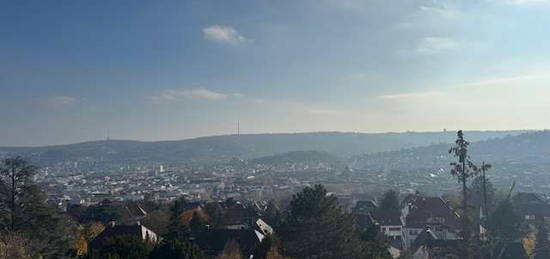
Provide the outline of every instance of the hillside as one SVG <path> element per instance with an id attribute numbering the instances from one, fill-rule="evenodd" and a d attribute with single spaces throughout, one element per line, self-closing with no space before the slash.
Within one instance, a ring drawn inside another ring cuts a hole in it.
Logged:
<path id="1" fill-rule="evenodd" d="M 329 132 L 325 133 L 267 134 L 231 135 L 204 137 L 185 140 L 148 142 L 125 140 L 110 140 L 86 142 L 66 145 L 35 147 L 0 147 L 0 156 L 6 156 L 21 155 L 40 165 L 47 165 L 61 162 L 80 161 L 96 164 L 113 164 L 156 162 L 166 162 L 173 163 L 182 162 L 224 160 L 236 157 L 248 159 L 293 151 L 306 150 L 312 150 L 328 152 L 345 158 L 357 155 L 399 150 L 405 148 L 429 145 L 435 143 L 449 143 L 453 140 L 455 132 L 432 132 L 418 133 L 414 132 L 398 133 L 381 133 L 377 134 Z M 523 131 L 473 131 L 468 133 L 468 137 L 473 141 L 483 140 L 519 134 Z"/>
<path id="2" fill-rule="evenodd" d="M 550 131 L 540 131 L 538 132 L 532 132 L 514 136 L 507 136 L 502 138 L 485 140 L 471 143 L 469 151 L 472 158 L 477 161 L 489 161 L 494 164 L 531 164 L 533 165 L 546 164 L 550 165 Z M 424 168 L 447 167 L 453 158 L 448 152 L 452 144 L 446 143 L 440 143 L 422 147 L 408 148 L 403 150 L 377 153 L 358 156 L 353 159 L 358 167 L 383 168 L 389 169 L 398 168 Z M 468 135 L 465 136 L 469 140 Z"/>
<path id="3" fill-rule="evenodd" d="M 545 192 L 550 191 L 550 131 L 529 132 L 516 136 L 511 136 L 472 143 L 469 149 L 469 154 L 472 160 L 478 165 L 485 161 L 493 166 L 488 173 L 491 179 L 496 186 L 508 188 L 512 182 L 517 182 L 516 189 L 526 191 L 535 191 Z M 411 148 L 402 150 L 357 156 L 351 160 L 352 167 L 372 172 L 384 173 L 388 179 L 414 179 L 432 183 L 440 186 L 444 183 L 453 183 L 452 179 L 449 174 L 450 167 L 449 163 L 456 160 L 448 151 L 451 146 L 450 144 L 436 144 L 422 147 Z"/>
<path id="4" fill-rule="evenodd" d="M 298 163 L 311 164 L 315 164 L 324 163 L 328 165 L 342 165 L 342 161 L 339 160 L 336 156 L 326 152 L 314 151 L 293 151 L 289 152 L 254 159 L 249 162 L 259 164 L 278 165 L 293 164 Z"/>

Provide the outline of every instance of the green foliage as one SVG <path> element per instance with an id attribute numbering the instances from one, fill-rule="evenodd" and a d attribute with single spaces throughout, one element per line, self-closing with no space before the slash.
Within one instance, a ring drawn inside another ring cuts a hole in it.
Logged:
<path id="1" fill-rule="evenodd" d="M 472 183 L 470 188 L 471 190 L 469 198 L 469 203 L 473 210 L 474 215 L 477 223 L 481 223 L 480 220 L 482 215 L 484 196 L 483 184 L 484 182 L 483 176 L 481 175 L 473 179 Z M 487 214 L 491 214 L 494 210 L 496 206 L 496 190 L 489 179 L 485 179 L 486 188 L 487 204 Z"/>
<path id="2" fill-rule="evenodd" d="M 537 229 L 536 242 L 534 250 L 534 259 L 545 259 L 550 258 L 550 242 L 548 239 L 548 230 L 547 225 L 543 222 L 545 221 L 540 221 L 537 227 Z"/>
<path id="3" fill-rule="evenodd" d="M 400 209 L 398 193 L 394 190 L 389 190 L 384 193 L 379 208 L 379 210 L 389 213 L 398 214 L 400 214 Z"/>
<path id="4" fill-rule="evenodd" d="M 148 258 L 149 254 L 153 248 L 152 244 L 138 237 L 130 236 L 123 236 L 116 236 L 106 239 L 100 249 L 94 250 L 90 253 L 87 258 L 110 258 L 133 259 L 143 259 Z"/>
<path id="5" fill-rule="evenodd" d="M 273 237 L 268 235 L 260 242 L 254 250 L 253 254 L 253 258 L 264 258 L 266 257 L 268 252 L 275 246 L 274 242 Z"/>
<path id="6" fill-rule="evenodd" d="M 196 212 L 194 212 L 191 220 L 189 223 L 189 228 L 190 228 L 192 233 L 196 236 L 200 235 L 206 229 L 205 227 L 207 223 L 208 222 L 204 221 L 202 217 Z"/>
<path id="7" fill-rule="evenodd" d="M 36 172 L 36 167 L 28 164 L 25 160 L 20 157 L 4 159 L 0 167 L 0 224 L 3 230 L 16 233 L 28 238 L 29 244 L 29 252 L 37 256 L 41 256 L 45 258 L 59 258 L 68 252 L 75 237 L 74 230 L 75 223 L 45 203 L 47 197 L 37 185 L 33 182 L 32 178 Z M 0 235 L 4 235 L 7 233 L 3 231 Z"/>
<path id="8" fill-rule="evenodd" d="M 163 242 L 161 244 L 154 248 L 149 257 L 151 259 L 200 259 L 205 257 L 202 252 L 195 244 L 188 242 L 177 240 L 173 240 L 169 241 Z"/>
<path id="9" fill-rule="evenodd" d="M 382 259 L 383 258 L 390 258 L 390 255 L 388 253 L 389 242 L 381 231 L 379 226 L 374 224 L 370 224 L 366 230 L 362 232 L 360 236 L 362 241 L 366 242 L 366 258 Z"/>
<path id="10" fill-rule="evenodd" d="M 327 195 L 326 189 L 321 185 L 315 185 L 313 188 L 307 187 L 300 192 L 294 195 L 289 208 L 288 214 L 282 225 L 280 233 L 284 254 L 294 258 L 334 258 L 338 257 L 347 258 L 365 258 L 365 250 L 367 249 L 364 244 L 360 239 L 351 216 L 343 212 L 334 196 Z"/>
<path id="11" fill-rule="evenodd" d="M 185 224 L 183 224 L 180 218 L 181 215 L 184 211 L 186 201 L 183 196 L 176 200 L 170 209 L 170 218 L 169 229 L 165 236 L 166 240 L 185 240 L 189 239 L 191 232 L 190 228 Z"/>
<path id="12" fill-rule="evenodd" d="M 211 223 L 214 227 L 218 226 L 221 221 L 223 217 L 223 210 L 218 202 L 211 202 L 206 204 L 204 209 L 210 218 L 211 222 Z"/>
<path id="13" fill-rule="evenodd" d="M 522 217 L 515 213 L 513 205 L 509 200 L 504 200 L 499 203 L 492 215 L 489 221 L 489 229 L 493 239 L 498 242 L 507 241 L 516 241 L 523 236 L 524 232 L 521 227 L 522 227 Z"/>

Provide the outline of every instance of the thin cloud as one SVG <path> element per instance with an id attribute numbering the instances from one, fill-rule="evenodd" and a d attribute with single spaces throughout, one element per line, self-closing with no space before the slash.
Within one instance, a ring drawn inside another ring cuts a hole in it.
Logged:
<path id="1" fill-rule="evenodd" d="M 550 4 L 550 0 L 506 0 L 505 2 L 509 4 L 518 5 L 526 5 L 543 4 Z"/>
<path id="2" fill-rule="evenodd" d="M 246 38 L 239 34 L 237 30 L 230 26 L 220 25 L 213 25 L 202 29 L 203 34 L 205 39 L 220 43 L 232 45 L 237 45 L 244 42 Z"/>
<path id="3" fill-rule="evenodd" d="M 151 101 L 158 104 L 171 102 L 180 100 L 185 99 L 199 99 L 211 101 L 218 101 L 226 99 L 232 97 L 242 97 L 243 95 L 239 93 L 232 93 L 228 94 L 214 91 L 202 88 L 195 89 L 166 89 L 162 91 L 158 94 L 150 97 Z"/>
<path id="4" fill-rule="evenodd" d="M 507 84 L 515 82 L 534 80 L 543 79 L 549 78 L 549 76 L 538 74 L 528 74 L 530 75 L 526 75 L 516 76 L 510 77 L 496 78 L 481 80 L 460 85 L 462 87 L 484 86 L 499 85 Z"/>
<path id="5" fill-rule="evenodd" d="M 454 50 L 459 47 L 459 43 L 452 39 L 443 37 L 425 37 L 421 42 L 417 48 L 416 52 L 424 54 L 434 54 Z"/>
<path id="6" fill-rule="evenodd" d="M 403 93 L 387 95 L 383 95 L 378 97 L 379 99 L 388 100 L 397 100 L 412 99 L 425 98 L 429 98 L 436 97 L 444 95 L 443 93 L 439 92 L 417 92 L 415 93 Z"/>
<path id="7" fill-rule="evenodd" d="M 67 96 L 49 96 L 47 100 L 47 104 L 51 106 L 56 107 L 71 105 L 77 102 L 77 100 L 75 97 Z"/>

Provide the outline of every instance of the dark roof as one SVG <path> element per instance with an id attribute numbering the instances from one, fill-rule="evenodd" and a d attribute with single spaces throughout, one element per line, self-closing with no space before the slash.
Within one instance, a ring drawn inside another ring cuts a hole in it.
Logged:
<path id="1" fill-rule="evenodd" d="M 393 225 L 403 225 L 403 224 L 400 217 L 400 213 L 396 213 L 388 212 L 380 210 L 377 210 L 371 213 L 371 214 L 374 220 L 379 223 L 379 224 L 384 226 Z"/>
<path id="2" fill-rule="evenodd" d="M 139 204 L 135 203 L 130 203 L 125 206 L 125 210 L 128 215 L 133 218 L 139 218 L 144 217 L 148 214 L 147 213 Z"/>
<path id="3" fill-rule="evenodd" d="M 419 197 L 412 202 L 410 212 L 407 216 L 405 222 L 407 227 L 411 227 L 422 228 L 429 224 L 436 224 L 450 228 L 458 228 L 459 224 L 459 220 L 458 216 L 450 207 L 444 200 L 439 197 Z M 435 218 L 443 219 L 443 222 L 433 222 Z"/>
<path id="4" fill-rule="evenodd" d="M 234 240 L 238 243 L 243 254 L 247 255 L 251 254 L 256 246 L 260 242 L 257 236 L 253 230 L 242 230 L 220 229 L 212 229 L 214 230 L 209 230 L 197 237 L 195 241 L 197 244 L 207 255 L 214 256 L 220 253 L 224 248 L 225 244 L 232 240 Z"/>

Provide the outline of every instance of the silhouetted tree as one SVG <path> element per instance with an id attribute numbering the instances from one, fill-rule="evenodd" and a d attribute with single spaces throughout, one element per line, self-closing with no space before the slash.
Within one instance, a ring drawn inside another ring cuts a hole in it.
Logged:
<path id="1" fill-rule="evenodd" d="M 0 165 L 0 225 L 3 227 L 0 236 L 8 232 L 17 233 L 29 239 L 30 252 L 37 256 L 41 256 L 47 258 L 58 258 L 68 252 L 75 237 L 73 232 L 75 225 L 73 221 L 61 214 L 54 208 L 48 205 L 46 202 L 47 197 L 38 186 L 34 183 L 33 178 L 37 170 L 36 168 L 20 157 L 4 159 Z"/>
<path id="2" fill-rule="evenodd" d="M 464 258 L 472 258 L 473 255 L 471 246 L 472 230 L 473 230 L 470 217 L 469 218 L 468 193 L 468 189 L 467 187 L 468 179 L 478 174 L 478 169 L 470 159 L 468 151 L 469 142 L 465 140 L 462 129 L 457 132 L 457 138 L 454 146 L 450 148 L 449 153 L 453 154 L 457 158 L 457 162 L 452 162 L 450 165 L 452 166 L 451 173 L 458 181 L 462 186 L 462 204 L 461 208 L 462 212 L 461 219 L 461 226 L 462 228 L 461 233 L 463 245 L 463 249 L 462 250 Z"/>
<path id="3" fill-rule="evenodd" d="M 2 221 L 7 229 L 11 231 L 17 231 L 25 221 L 23 218 L 23 208 L 26 207 L 24 203 L 28 201 L 29 188 L 33 185 L 32 178 L 36 172 L 36 168 L 20 157 L 16 157 L 14 158 L 8 158 L 3 160 L 0 166 L 0 205 Z"/>
<path id="4" fill-rule="evenodd" d="M 126 235 L 122 235 L 120 236 L 114 236 L 106 239 L 105 241 L 99 249 L 91 251 L 87 256 L 87 258 L 110 258 L 133 259 L 144 259 L 148 257 L 150 253 L 153 248 L 153 244 L 138 237 Z"/>
<path id="5" fill-rule="evenodd" d="M 267 204 L 265 210 L 263 214 L 263 219 L 269 224 L 273 227 L 276 228 L 280 225 L 281 221 L 281 212 L 279 208 L 274 201 L 270 200 Z"/>
<path id="6" fill-rule="evenodd" d="M 296 258 L 334 258 L 338 257 L 347 258 L 361 258 L 365 257 L 366 245 L 360 240 L 351 215 L 344 213 L 338 203 L 336 198 L 331 195 L 327 195 L 326 189 L 321 185 L 315 185 L 313 188 L 307 187 L 300 192 L 294 195 L 289 207 L 288 213 L 283 222 L 280 233 L 284 254 Z"/>
<path id="7" fill-rule="evenodd" d="M 400 214 L 400 209 L 398 193 L 394 190 L 389 190 L 384 193 L 380 205 L 378 209 L 387 213 Z"/>
<path id="8" fill-rule="evenodd" d="M 366 254 L 365 258 L 381 259 L 382 258 L 391 258 L 388 252 L 389 242 L 381 231 L 379 225 L 374 224 L 370 224 L 361 234 L 361 239 L 365 242 L 367 247 Z"/>
<path id="9" fill-rule="evenodd" d="M 172 205 L 170 209 L 170 218 L 169 229 L 165 237 L 168 240 L 186 240 L 189 238 L 191 231 L 188 225 L 183 223 L 181 219 L 181 216 L 185 209 L 185 205 L 186 201 L 183 196 L 177 199 Z"/>
<path id="10" fill-rule="evenodd" d="M 174 240 L 163 242 L 153 249 L 149 256 L 150 259 L 200 259 L 205 258 L 201 250 L 194 244 L 190 242 L 186 241 Z"/>
<path id="11" fill-rule="evenodd" d="M 548 229 L 543 219 L 537 225 L 537 229 L 536 242 L 534 250 L 534 259 L 545 259 L 550 258 L 550 242 L 548 239 Z"/>
<path id="12" fill-rule="evenodd" d="M 489 227 L 490 233 L 493 239 L 497 242 L 507 242 L 516 241 L 523 236 L 523 232 L 521 228 L 522 224 L 522 218 L 515 211 L 513 205 L 511 201 L 507 199 L 500 202 L 495 210 L 491 216 L 489 220 Z"/>
<path id="13" fill-rule="evenodd" d="M 216 256 L 216 259 L 242 259 L 244 258 L 241 251 L 239 244 L 234 240 L 229 240 L 225 245 L 223 250 L 220 254 Z"/>

